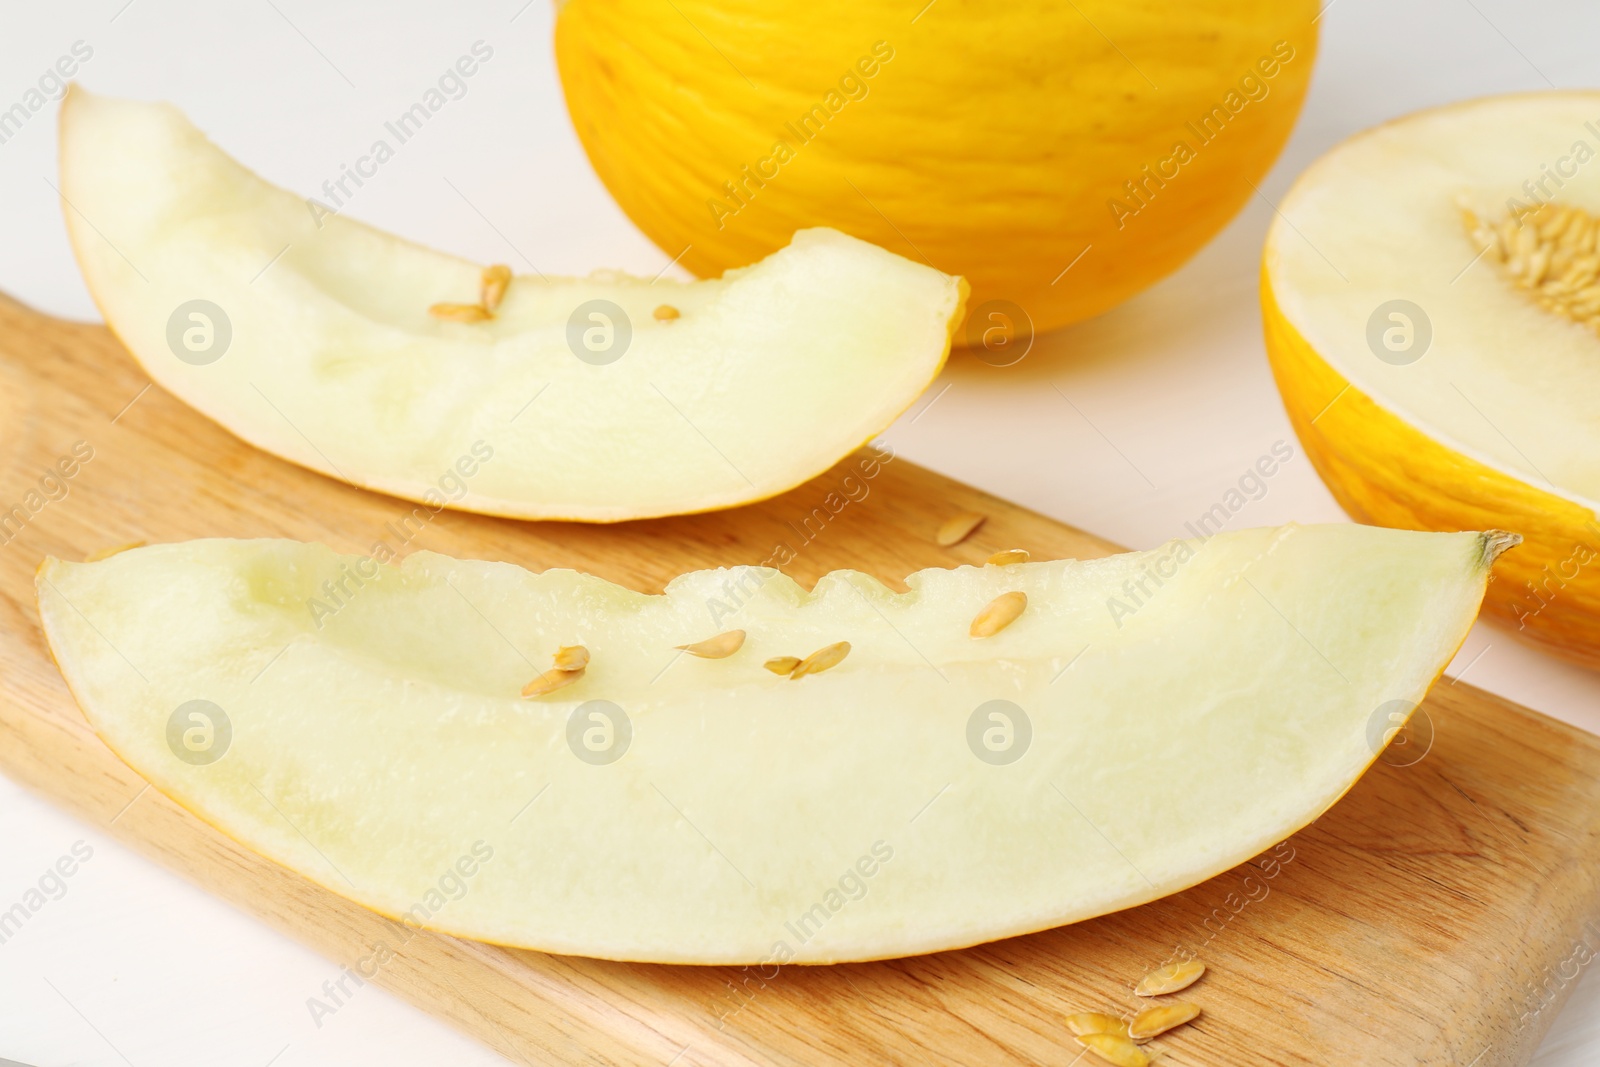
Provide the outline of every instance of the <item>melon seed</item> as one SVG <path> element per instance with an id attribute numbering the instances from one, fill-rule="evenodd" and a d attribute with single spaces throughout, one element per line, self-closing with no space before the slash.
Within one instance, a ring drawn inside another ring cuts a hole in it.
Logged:
<path id="1" fill-rule="evenodd" d="M 1118 1067 L 1146 1067 L 1150 1062 L 1149 1056 L 1128 1038 L 1120 1035 L 1107 1033 L 1079 1035 L 1076 1039 L 1101 1059 Z"/>
<path id="2" fill-rule="evenodd" d="M 776 674 L 788 676 L 801 664 L 801 658 L 793 656 L 779 656 L 767 660 L 763 666 L 768 670 Z"/>
<path id="3" fill-rule="evenodd" d="M 963 512 L 949 518 L 939 527 L 935 537 L 936 543 L 944 547 L 954 546 L 967 538 L 986 521 L 986 516 L 972 512 Z"/>
<path id="4" fill-rule="evenodd" d="M 1175 1002 L 1142 1010 L 1128 1025 L 1127 1033 L 1130 1038 L 1137 1041 L 1148 1040 L 1193 1020 L 1201 1014 L 1200 1006 L 1187 1002 Z"/>
<path id="5" fill-rule="evenodd" d="M 844 660 L 851 650 L 849 642 L 837 642 L 814 652 L 796 665 L 790 674 L 791 679 L 798 679 L 809 674 L 819 673 L 835 666 Z"/>
<path id="6" fill-rule="evenodd" d="M 1090 1034 L 1105 1033 L 1128 1037 L 1128 1025 L 1122 1018 L 1105 1013 L 1086 1012 L 1069 1015 L 1064 1020 L 1074 1035 L 1081 1036 Z"/>
<path id="7" fill-rule="evenodd" d="M 664 304 L 654 308 L 653 317 L 658 321 L 671 321 L 680 318 L 681 313 L 676 307 Z"/>
<path id="8" fill-rule="evenodd" d="M 581 645 L 559 647 L 554 657 L 554 668 L 559 671 L 567 672 L 580 671 L 586 668 L 590 660 L 590 655 L 586 647 Z"/>
<path id="9" fill-rule="evenodd" d="M 1000 595 L 983 608 L 972 621 L 969 630 L 971 636 L 975 638 L 985 638 L 995 635 L 1017 619 L 1027 607 L 1027 595 L 1019 591 L 1012 591 Z"/>
<path id="10" fill-rule="evenodd" d="M 742 647 L 746 636 L 745 631 L 737 629 L 725 632 L 699 642 L 677 646 L 676 648 L 701 658 L 720 659 L 731 655 Z"/>
<path id="11" fill-rule="evenodd" d="M 493 316 L 481 305 L 470 304 L 436 303 L 427 309 L 430 315 L 440 320 L 467 323 L 475 323 L 485 321 Z"/>
<path id="12" fill-rule="evenodd" d="M 1144 997 L 1165 995 L 1185 989 L 1196 982 L 1205 972 L 1205 965 L 1197 960 L 1190 960 L 1164 966 L 1145 975 L 1139 982 L 1134 991 L 1136 995 Z"/>
<path id="13" fill-rule="evenodd" d="M 585 675 L 584 667 L 573 670 L 552 669 L 544 672 L 527 684 L 520 693 L 524 698 L 533 698 L 543 696 L 576 682 Z"/>
<path id="14" fill-rule="evenodd" d="M 480 288 L 480 303 L 484 310 L 491 313 L 500 305 L 508 288 L 513 276 L 509 266 L 497 264 L 486 268 L 482 272 Z"/>
<path id="15" fill-rule="evenodd" d="M 1028 551 L 1020 549 L 1012 549 L 995 553 L 986 560 L 987 564 L 1003 566 L 1028 562 L 1032 557 Z"/>

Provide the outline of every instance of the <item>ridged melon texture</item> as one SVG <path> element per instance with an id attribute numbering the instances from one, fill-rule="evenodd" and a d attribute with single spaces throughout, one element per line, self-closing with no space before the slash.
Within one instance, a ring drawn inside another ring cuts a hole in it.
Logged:
<path id="1" fill-rule="evenodd" d="M 1310 79 L 1317 48 L 1314 0 L 1115 0 L 901 3 L 867 0 L 566 0 L 556 19 L 556 54 L 572 120 L 596 170 L 628 215 L 667 253 L 702 276 L 754 261 L 785 245 L 796 228 L 828 225 L 971 281 L 974 313 L 961 339 L 984 346 L 991 361 L 1009 360 L 1033 335 L 1104 311 L 1169 273 L 1193 254 L 1246 203 L 1289 135 Z"/>

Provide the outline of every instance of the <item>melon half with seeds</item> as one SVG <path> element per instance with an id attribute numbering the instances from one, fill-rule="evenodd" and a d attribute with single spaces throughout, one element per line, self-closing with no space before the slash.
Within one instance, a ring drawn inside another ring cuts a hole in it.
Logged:
<path id="1" fill-rule="evenodd" d="M 1081 920 L 1174 893 L 1247 860 L 1315 819 L 1353 785 L 1446 664 L 1473 622 L 1492 560 L 1514 537 L 1412 533 L 1346 525 L 1245 531 L 1109 558 L 921 570 L 899 594 L 859 572 L 832 572 L 808 592 L 776 570 L 694 571 L 651 596 L 565 569 L 541 572 L 420 552 L 391 567 L 298 542 L 208 540 L 131 549 L 97 563 L 45 562 L 38 577 L 39 609 L 54 658 L 100 737 L 156 788 L 245 845 L 336 892 L 407 923 L 494 942 L 606 958 L 700 964 L 860 961 L 958 947 Z M 751 591 L 732 619 L 711 609 L 728 581 Z M 971 622 L 1002 598 L 1019 607 L 975 636 Z M 1133 582 L 1151 591 L 1131 614 L 1110 609 Z M 530 679 L 555 671 L 571 680 L 521 696 Z M 351 589 L 335 611 L 319 610 L 325 585 Z"/>
<path id="2" fill-rule="evenodd" d="M 938 374 L 965 302 L 965 282 L 830 229 L 803 230 L 762 262 L 698 283 L 640 279 L 609 272 L 582 279 L 511 275 L 503 266 L 484 268 L 362 225 L 260 179 L 220 151 L 173 107 L 96 97 L 74 88 L 61 106 L 61 189 L 67 226 L 84 277 L 108 323 L 155 382 L 250 443 L 315 471 L 409 499 L 514 517 L 612 521 L 723 508 L 774 495 L 820 474 L 893 421 Z"/>
<path id="3" fill-rule="evenodd" d="M 1304 174 L 1284 200 L 1265 247 L 1262 286 L 1268 351 L 1286 408 L 1311 460 L 1340 503 L 1358 521 L 1426 531 L 1501 527 L 1525 535 L 1525 547 L 1499 561 L 1484 607 L 1517 633 L 1578 662 L 1600 666 L 1600 249 L 1600 92 L 1549 92 L 1491 98 L 1423 112 L 1358 135 L 1331 151 Z"/>

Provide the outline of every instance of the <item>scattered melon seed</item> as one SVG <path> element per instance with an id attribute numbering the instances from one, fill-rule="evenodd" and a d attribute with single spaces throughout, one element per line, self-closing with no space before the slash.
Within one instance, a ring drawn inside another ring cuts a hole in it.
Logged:
<path id="1" fill-rule="evenodd" d="M 665 322 L 675 320 L 680 318 L 681 313 L 676 307 L 663 304 L 654 309 L 653 316 L 656 320 Z"/>
<path id="2" fill-rule="evenodd" d="M 1074 1035 L 1081 1036 L 1090 1034 L 1105 1033 L 1128 1037 L 1128 1024 L 1119 1017 L 1103 1013 L 1085 1012 L 1067 1016 L 1065 1022 Z"/>
<path id="3" fill-rule="evenodd" d="M 1020 549 L 1012 549 L 998 552 L 988 558 L 986 562 L 988 564 L 1001 566 L 1028 562 L 1032 558 L 1028 551 Z"/>
<path id="4" fill-rule="evenodd" d="M 844 660 L 851 650 L 851 645 L 847 642 L 837 642 L 814 652 L 796 665 L 790 674 L 791 679 L 798 679 L 809 674 L 819 673 L 835 666 Z"/>
<path id="5" fill-rule="evenodd" d="M 947 520 L 939 527 L 935 537 L 936 543 L 944 547 L 954 546 L 967 538 L 986 521 L 986 516 L 971 512 L 962 512 Z"/>
<path id="6" fill-rule="evenodd" d="M 969 631 L 972 638 L 985 638 L 995 635 L 1017 619 L 1027 607 L 1027 595 L 1019 591 L 1012 591 L 1000 595 L 983 608 L 972 621 Z"/>
<path id="7" fill-rule="evenodd" d="M 497 264 L 486 268 L 482 271 L 480 290 L 480 303 L 485 311 L 492 313 L 501 303 L 512 279 L 512 272 L 509 266 Z"/>
<path id="8" fill-rule="evenodd" d="M 731 655 L 741 648 L 745 640 L 746 634 L 744 630 L 737 629 L 728 631 L 702 641 L 675 647 L 698 657 L 712 659 L 720 659 Z"/>
<path id="9" fill-rule="evenodd" d="M 148 543 L 144 540 L 138 540 L 115 546 L 98 550 L 85 557 L 85 562 L 97 562 L 111 557 L 131 549 L 143 546 Z"/>
<path id="10" fill-rule="evenodd" d="M 1127 1027 L 1127 1036 L 1136 1041 L 1148 1040 L 1193 1020 L 1201 1014 L 1200 1006 L 1187 1002 L 1175 1002 L 1146 1009 L 1134 1017 Z"/>
<path id="11" fill-rule="evenodd" d="M 1165 995 L 1185 989 L 1196 982 L 1205 972 L 1205 965 L 1197 960 L 1190 960 L 1161 967 L 1145 975 L 1139 982 L 1134 991 L 1136 995 L 1144 997 Z"/>
<path id="12" fill-rule="evenodd" d="M 552 669 L 544 672 L 527 684 L 520 693 L 524 698 L 533 698 L 543 696 L 576 682 L 586 674 L 585 668 L 580 668 L 573 670 Z"/>
<path id="13" fill-rule="evenodd" d="M 1117 1034 L 1098 1033 L 1077 1036 L 1077 1040 L 1101 1059 L 1118 1067 L 1147 1067 L 1150 1062 L 1149 1056 L 1128 1038 Z"/>
<path id="14" fill-rule="evenodd" d="M 776 674 L 787 676 L 791 674 L 802 662 L 799 657 L 791 656 L 779 656 L 767 660 L 764 664 L 764 668 Z"/>
<path id="15" fill-rule="evenodd" d="M 554 668 L 559 671 L 567 672 L 580 671 L 586 668 L 590 660 L 590 654 L 586 647 L 581 645 L 559 647 L 554 656 Z"/>
<path id="16" fill-rule="evenodd" d="M 483 322 L 493 317 L 482 305 L 468 304 L 438 303 L 429 307 L 428 311 L 431 316 L 446 321 L 469 323 Z"/>

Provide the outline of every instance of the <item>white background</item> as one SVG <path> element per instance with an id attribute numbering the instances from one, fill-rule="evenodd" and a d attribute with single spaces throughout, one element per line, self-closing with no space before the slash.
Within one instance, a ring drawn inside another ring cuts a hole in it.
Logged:
<path id="1" fill-rule="evenodd" d="M 962 357 L 887 437 L 904 456 L 1127 545 L 1146 548 L 1181 534 L 1277 440 L 1294 443 L 1297 452 L 1233 525 L 1344 520 L 1295 443 L 1265 364 L 1256 299 L 1257 254 L 1276 202 L 1300 169 L 1347 134 L 1419 107 L 1500 91 L 1593 85 L 1600 76 L 1600 5 L 1577 0 L 1334 0 L 1321 19 L 1324 43 L 1310 98 L 1293 140 L 1256 200 L 1179 274 L 1106 316 L 1041 340 L 1023 364 L 1000 371 Z M 553 65 L 548 0 L 445 4 L 260 0 L 214 3 L 143 0 L 23 5 L 6 0 L 0 38 L 0 108 L 7 107 L 79 39 L 95 50 L 79 78 L 95 91 L 175 101 L 228 151 L 275 182 L 310 195 L 352 161 L 477 39 L 495 50 L 468 88 L 358 192 L 348 214 L 473 259 L 553 274 L 616 267 L 652 276 L 668 262 L 615 207 L 589 168 L 568 122 Z M 117 845 L 101 828 L 77 823 L 0 777 L 0 911 L 78 840 L 95 851 L 55 900 L 0 949 L 0 1055 L 36 1064 L 243 1065 L 502 1063 L 501 1058 L 370 985 L 318 1029 L 305 1003 L 338 968 Z M 55 194 L 54 103 L 0 149 L 0 288 L 45 311 L 77 318 L 96 317 L 67 248 Z M 1481 686 L 1595 731 L 1600 729 L 1600 677 L 1553 661 L 1480 625 L 1450 670 Z M 1588 974 L 1535 1061 L 1549 1067 L 1600 1061 L 1600 979 Z"/>

